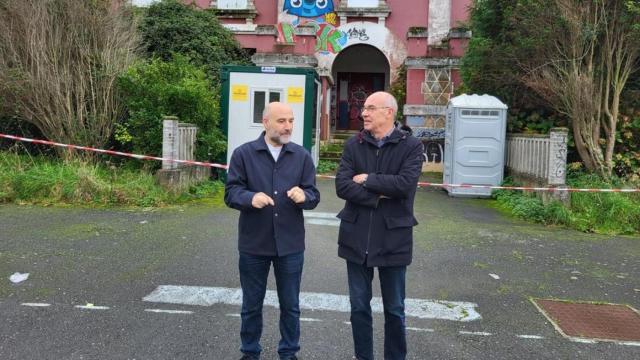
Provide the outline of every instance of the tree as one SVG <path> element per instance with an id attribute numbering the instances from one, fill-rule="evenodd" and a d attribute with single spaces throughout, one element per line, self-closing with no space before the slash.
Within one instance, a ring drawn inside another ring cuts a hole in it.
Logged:
<path id="1" fill-rule="evenodd" d="M 162 120 L 165 115 L 173 115 L 178 117 L 180 121 L 195 124 L 198 128 L 195 155 L 197 160 L 210 160 L 215 158 L 227 148 L 219 125 L 219 100 L 217 88 L 212 85 L 204 70 L 191 64 L 186 57 L 176 54 L 172 60 L 167 62 L 157 58 L 147 62 L 140 62 L 130 68 L 119 80 L 119 87 L 125 96 L 129 116 L 116 127 L 116 140 L 122 144 L 131 147 L 132 152 L 144 154 L 160 154 L 162 150 Z"/>
<path id="2" fill-rule="evenodd" d="M 140 26 L 145 52 L 149 58 L 158 57 L 166 61 L 170 61 L 175 53 L 184 55 L 191 59 L 192 63 L 197 66 L 204 66 L 215 83 L 218 78 L 220 67 L 226 64 L 250 64 L 248 56 L 235 39 L 230 31 L 221 26 L 215 14 L 210 10 L 201 10 L 192 5 L 186 5 L 177 0 L 163 0 L 152 5 L 144 12 Z"/>
<path id="3" fill-rule="evenodd" d="M 620 111 L 621 95 L 630 76 L 637 68 L 637 62 L 640 56 L 640 8 L 638 0 L 552 0 L 548 10 L 558 11 L 556 20 L 539 14 L 529 23 L 552 29 L 549 33 L 552 46 L 538 49 L 542 62 L 539 66 L 526 68 L 527 73 L 523 78 L 526 84 L 548 101 L 559 112 L 565 114 L 570 118 L 576 148 L 586 167 L 604 176 L 612 176 L 614 150 Z"/>
<path id="4" fill-rule="evenodd" d="M 542 99 L 551 108 L 569 118 L 576 149 L 587 169 L 609 177 L 612 172 L 621 95 L 630 76 L 637 70 L 640 53 L 640 0 L 476 0 L 471 13 L 473 37 L 462 63 L 462 73 L 465 84 L 474 90 L 504 95 L 508 103 L 538 102 Z"/>
<path id="5" fill-rule="evenodd" d="M 3 104 L 19 114 L 21 118 L 37 127 L 44 136 L 55 141 L 85 145 L 104 146 L 112 132 L 113 125 L 123 112 L 123 105 L 115 90 L 115 80 L 134 60 L 138 39 L 132 18 L 127 16 L 128 6 L 113 8 L 113 1 L 105 0 L 79 1 L 75 0 L 0 0 L 0 98 L 4 99 Z"/>

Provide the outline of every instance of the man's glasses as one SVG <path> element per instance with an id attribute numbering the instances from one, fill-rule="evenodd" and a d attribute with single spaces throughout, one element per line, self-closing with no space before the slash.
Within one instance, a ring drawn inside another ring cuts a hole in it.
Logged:
<path id="1" fill-rule="evenodd" d="M 366 112 L 364 111 L 371 112 L 380 109 L 384 109 L 389 108 L 391 107 L 385 106 L 378 106 L 380 107 L 372 106 L 367 106 L 362 108 L 361 112 Z"/>

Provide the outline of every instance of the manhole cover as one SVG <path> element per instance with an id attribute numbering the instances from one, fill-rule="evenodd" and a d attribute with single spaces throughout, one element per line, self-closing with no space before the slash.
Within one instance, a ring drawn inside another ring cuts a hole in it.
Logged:
<path id="1" fill-rule="evenodd" d="M 584 303 L 542 299 L 533 299 L 534 303 L 538 308 L 555 326 L 564 336 L 583 339 L 616 341 L 635 342 L 640 341 L 640 314 L 634 309 L 628 305 Z"/>

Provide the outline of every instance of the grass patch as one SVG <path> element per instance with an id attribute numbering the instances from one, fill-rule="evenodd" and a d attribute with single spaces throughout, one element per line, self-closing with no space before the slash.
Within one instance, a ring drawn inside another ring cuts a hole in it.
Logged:
<path id="1" fill-rule="evenodd" d="M 327 160 L 319 160 L 318 166 L 317 166 L 316 170 L 317 174 L 321 174 L 334 173 L 336 172 L 339 165 L 339 163 L 335 161 Z"/>
<path id="2" fill-rule="evenodd" d="M 563 225 L 585 232 L 590 232 L 606 234 L 635 234 L 640 233 L 640 194 L 634 193 L 571 193 L 570 207 L 566 207 L 557 201 L 546 204 L 532 194 L 528 194 L 518 191 L 501 190 L 494 193 L 500 207 L 518 217 L 539 223 Z M 605 180 L 593 174 L 571 172 L 567 179 L 568 186 L 574 188 L 633 188 L 639 185 L 627 183 L 620 179 Z M 508 179 L 504 183 L 508 185 L 519 185 Z"/>
<path id="3" fill-rule="evenodd" d="M 219 182 L 209 181 L 192 187 L 181 193 L 174 193 L 166 190 L 157 184 L 152 174 L 145 170 L 101 165 L 79 160 L 64 161 L 45 157 L 34 157 L 7 152 L 0 152 L 0 203 L 38 204 L 42 205 L 61 204 L 104 206 L 114 205 L 127 206 L 156 207 L 202 199 L 218 203 L 223 184 Z"/>

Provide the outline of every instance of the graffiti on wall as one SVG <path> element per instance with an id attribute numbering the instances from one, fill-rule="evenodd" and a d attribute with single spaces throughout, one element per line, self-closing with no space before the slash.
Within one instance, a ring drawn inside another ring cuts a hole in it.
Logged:
<path id="1" fill-rule="evenodd" d="M 334 6 L 332 0 L 284 0 L 283 10 L 290 14 L 298 16 L 307 18 L 318 17 L 334 11 Z"/>
<path id="2" fill-rule="evenodd" d="M 278 42 L 284 44 L 296 44 L 295 28 L 304 25 L 311 25 L 315 27 L 316 37 L 316 52 L 337 54 L 343 49 L 349 39 L 349 35 L 337 29 L 337 16 L 334 10 L 333 0 L 284 0 L 283 6 L 283 10 L 279 18 L 284 20 L 280 20 L 277 27 L 278 31 Z"/>

